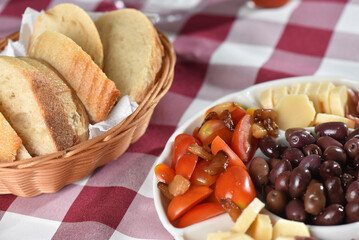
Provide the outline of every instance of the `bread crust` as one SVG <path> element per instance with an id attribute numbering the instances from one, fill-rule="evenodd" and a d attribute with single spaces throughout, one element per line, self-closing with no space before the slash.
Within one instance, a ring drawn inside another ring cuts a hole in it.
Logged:
<path id="1" fill-rule="evenodd" d="M 51 65 L 63 76 L 66 81 L 74 90 L 81 101 L 84 105 L 88 114 L 91 123 L 99 122 L 105 120 L 108 114 L 116 102 L 120 94 L 115 85 L 92 60 L 90 56 L 79 47 L 74 41 L 62 34 L 51 31 L 46 31 L 39 36 L 29 50 L 29 56 L 32 57 L 43 60 Z"/>
<path id="2" fill-rule="evenodd" d="M 134 9 L 124 9 L 122 10 L 114 11 L 104 14 L 97 19 L 95 23 L 100 35 L 104 50 L 104 71 L 108 77 L 116 83 L 116 87 L 120 90 L 122 95 L 129 95 L 131 99 L 139 103 L 143 101 L 144 98 L 153 87 L 162 66 L 162 58 L 164 54 L 164 50 L 156 30 L 147 17 L 142 13 Z"/>
<path id="3" fill-rule="evenodd" d="M 45 76 L 41 72 L 37 72 L 32 79 L 31 83 L 33 92 L 36 93 L 35 96 L 37 101 L 40 106 L 41 111 L 45 120 L 45 123 L 49 132 L 54 140 L 55 145 L 58 151 L 66 149 L 72 146 L 76 143 L 76 136 L 75 132 L 69 124 L 68 124 L 66 115 L 62 106 L 52 89 L 49 85 L 48 81 Z"/>
<path id="4" fill-rule="evenodd" d="M 67 3 L 59 4 L 54 7 L 53 8 L 41 13 L 34 23 L 33 32 L 29 44 L 29 49 L 36 38 L 41 35 L 44 31 L 49 30 L 61 33 L 67 36 L 77 43 L 84 51 L 88 53 L 96 64 L 101 68 L 103 67 L 103 47 L 98 32 L 94 23 L 87 13 L 81 8 L 73 4 Z"/>
<path id="5" fill-rule="evenodd" d="M 50 85 L 49 81 L 45 75 L 32 66 L 19 59 L 5 56 L 0 56 L 0 70 L 3 78 L 1 80 L 3 84 L 6 84 L 7 88 L 0 91 L 0 110 L 8 120 L 23 141 L 23 143 L 32 156 L 42 155 L 66 149 L 74 145 L 76 141 L 76 135 L 72 127 L 68 124 L 67 117 L 59 100 Z M 16 119 L 21 114 L 25 114 L 26 119 Z M 30 97 L 25 100 L 21 97 L 22 94 Z M 20 93 L 18 84 L 24 85 Z M 8 98 L 9 91 L 15 96 Z M 17 81 L 12 84 L 7 81 Z M 33 128 L 27 129 L 28 125 Z M 22 120 L 26 120 L 26 125 Z M 41 144 L 37 144 L 40 140 Z M 48 141 L 43 140 L 48 139 Z"/>
<path id="6" fill-rule="evenodd" d="M 51 87 L 58 98 L 62 106 L 67 117 L 68 122 L 72 127 L 76 134 L 76 144 L 87 140 L 89 135 L 88 128 L 89 122 L 87 114 L 85 109 L 81 102 L 78 98 L 74 90 L 69 87 L 66 82 L 63 78 L 52 66 L 47 63 L 43 61 L 27 57 L 19 58 L 37 69 L 44 74 L 49 81 Z"/>

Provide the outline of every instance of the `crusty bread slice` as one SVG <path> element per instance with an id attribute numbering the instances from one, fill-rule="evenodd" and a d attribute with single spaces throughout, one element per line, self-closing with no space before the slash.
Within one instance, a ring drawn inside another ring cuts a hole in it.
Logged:
<path id="1" fill-rule="evenodd" d="M 0 110 L 22 140 L 24 145 L 32 156 L 47 154 L 66 149 L 74 145 L 76 141 L 76 134 L 69 123 L 63 107 L 45 75 L 32 66 L 17 58 L 4 56 L 0 56 Z"/>
<path id="2" fill-rule="evenodd" d="M 116 83 L 116 87 L 120 90 L 122 95 L 129 95 L 131 99 L 139 103 L 141 102 L 153 85 L 156 79 L 156 76 L 160 69 L 162 64 L 162 57 L 164 53 L 163 47 L 157 33 L 156 29 L 145 15 L 139 11 L 132 9 L 124 9 L 103 14 L 95 22 L 101 38 L 104 49 L 104 71 L 108 77 Z"/>
<path id="3" fill-rule="evenodd" d="M 31 158 L 31 156 L 23 144 L 22 144 L 18 150 L 16 156 L 16 160 L 19 160 Z"/>
<path id="4" fill-rule="evenodd" d="M 99 122 L 105 120 L 120 94 L 115 85 L 92 60 L 90 56 L 85 52 L 73 41 L 64 35 L 57 32 L 49 31 L 44 31 L 35 41 L 29 50 L 29 56 L 43 60 L 51 65 L 62 75 L 69 85 L 73 88 L 85 107 L 89 116 L 90 122 Z"/>
<path id="5" fill-rule="evenodd" d="M 30 48 L 36 38 L 41 35 L 44 31 L 49 30 L 59 32 L 67 36 L 77 43 L 84 51 L 88 53 L 97 65 L 102 69 L 103 63 L 103 47 L 98 32 L 94 23 L 87 13 L 81 8 L 73 4 L 66 3 L 60 4 L 40 14 L 40 15 L 36 20 L 33 29 L 33 33 L 30 39 L 29 48 Z"/>
<path id="6" fill-rule="evenodd" d="M 29 158 L 31 157 L 27 151 L 22 144 L 22 140 L 21 139 L 5 118 L 1 112 L 0 113 L 0 163 L 8 162 L 12 162 L 17 159 L 19 160 Z"/>
<path id="7" fill-rule="evenodd" d="M 49 82 L 55 94 L 59 99 L 62 106 L 67 117 L 68 122 L 75 132 L 77 138 L 75 143 L 83 142 L 87 140 L 89 135 L 88 128 L 89 122 L 86 110 L 74 91 L 67 85 L 62 77 L 54 68 L 44 61 L 38 60 L 32 58 L 24 57 L 19 58 L 36 68 L 45 75 Z"/>

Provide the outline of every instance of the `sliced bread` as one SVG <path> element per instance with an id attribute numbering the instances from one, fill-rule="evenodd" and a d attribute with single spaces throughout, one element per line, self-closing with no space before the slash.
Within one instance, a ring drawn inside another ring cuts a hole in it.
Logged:
<path id="1" fill-rule="evenodd" d="M 77 43 L 84 51 L 88 53 L 97 65 L 102 69 L 103 63 L 103 47 L 98 32 L 94 23 L 87 13 L 81 8 L 73 4 L 66 3 L 60 4 L 40 14 L 40 15 L 36 20 L 33 27 L 33 33 L 30 39 L 29 48 L 30 48 L 36 38 L 41 35 L 44 31 L 49 30 L 59 32 L 67 36 Z"/>
<path id="2" fill-rule="evenodd" d="M 44 74 L 49 81 L 51 87 L 53 91 L 60 101 L 61 104 L 67 117 L 68 122 L 76 133 L 77 138 L 75 143 L 79 143 L 87 140 L 89 135 L 88 128 L 89 122 L 86 110 L 74 91 L 67 85 L 61 75 L 51 66 L 47 63 L 43 61 L 31 58 L 25 57 L 19 58 L 37 69 Z"/>
<path id="3" fill-rule="evenodd" d="M 22 144 L 18 150 L 17 152 L 16 159 L 17 160 L 19 160 L 31 158 L 31 156 L 23 144 Z"/>
<path id="4" fill-rule="evenodd" d="M 14 57 L 0 56 L 0 110 L 22 140 L 24 145 L 32 156 L 36 156 L 55 152 L 66 149 L 74 145 L 77 140 L 76 134 L 68 120 L 68 116 L 66 115 L 63 107 L 45 75 L 35 68 L 24 61 Z"/>
<path id="5" fill-rule="evenodd" d="M 147 93 L 152 87 L 156 79 L 156 75 L 160 70 L 162 63 L 162 57 L 164 53 L 163 47 L 157 33 L 156 29 L 145 15 L 139 11 L 132 9 L 124 9 L 103 14 L 95 22 L 100 35 L 104 50 L 104 65 L 103 70 L 110 79 L 116 83 L 116 87 L 120 90 L 122 95 L 129 95 L 131 99 L 139 103 L 141 102 Z"/>
<path id="6" fill-rule="evenodd" d="M 105 120 L 108 114 L 116 102 L 120 94 L 113 81 L 109 80 L 106 75 L 92 60 L 90 56 L 85 52 L 71 39 L 60 33 L 52 31 L 46 31 L 37 37 L 29 50 L 29 56 L 45 61 L 54 67 L 64 78 L 67 82 L 74 90 L 86 109 L 91 123 L 98 122 Z"/>
<path id="7" fill-rule="evenodd" d="M 0 133 L 1 131 L 0 138 L 0 163 L 8 162 L 12 162 L 15 160 L 19 160 L 29 158 L 31 157 L 25 148 L 22 144 L 22 140 L 21 139 L 5 118 L 1 112 L 0 113 Z"/>

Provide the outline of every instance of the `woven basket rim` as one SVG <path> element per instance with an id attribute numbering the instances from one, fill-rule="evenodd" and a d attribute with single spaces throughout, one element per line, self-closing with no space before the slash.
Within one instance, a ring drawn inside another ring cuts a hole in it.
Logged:
<path id="1" fill-rule="evenodd" d="M 140 121 L 135 122 L 147 113 L 146 112 L 155 107 L 160 100 L 167 92 L 171 86 L 174 74 L 174 67 L 176 60 L 176 55 L 172 46 L 168 38 L 161 31 L 157 30 L 161 42 L 164 48 L 165 55 L 163 58 L 163 63 L 156 80 L 155 84 L 151 90 L 135 111 L 125 119 L 115 126 L 110 129 L 106 132 L 96 137 L 73 146 L 68 149 L 49 154 L 34 157 L 27 159 L 19 160 L 8 163 L 0 163 L 0 177 L 2 173 L 34 171 L 39 168 L 46 168 L 46 165 L 51 165 L 52 162 L 66 161 L 70 160 L 78 154 L 100 143 L 104 143 L 124 132 Z M 0 40 L 0 52 L 4 49 L 8 43 L 8 39 L 15 41 L 19 39 L 19 32 L 16 32 Z"/>

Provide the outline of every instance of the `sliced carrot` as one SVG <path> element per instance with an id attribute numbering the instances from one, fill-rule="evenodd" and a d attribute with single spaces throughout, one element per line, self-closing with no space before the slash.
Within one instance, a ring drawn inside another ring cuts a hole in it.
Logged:
<path id="1" fill-rule="evenodd" d="M 182 217 L 179 221 L 177 227 L 179 228 L 183 228 L 203 221 L 208 219 L 219 215 L 225 212 L 224 208 L 218 203 L 210 202 L 212 203 L 202 203 L 197 205 L 190 210 L 185 214 Z"/>
<path id="2" fill-rule="evenodd" d="M 218 136 L 212 141 L 211 147 L 212 153 L 212 154 L 216 155 L 218 151 L 222 150 L 227 153 L 227 154 L 229 158 L 229 166 L 233 166 L 235 165 L 240 166 L 246 169 L 247 169 L 246 165 L 243 162 L 238 156 L 229 146 L 225 141 Z"/>
<path id="3" fill-rule="evenodd" d="M 193 207 L 199 203 L 211 194 L 213 191 L 212 189 L 206 186 L 191 186 L 184 194 L 177 196 L 173 198 L 168 207 L 167 211 L 167 215 L 170 222 L 172 222 L 178 219 L 191 209 Z"/>

